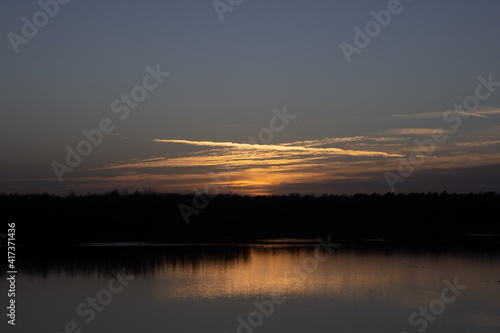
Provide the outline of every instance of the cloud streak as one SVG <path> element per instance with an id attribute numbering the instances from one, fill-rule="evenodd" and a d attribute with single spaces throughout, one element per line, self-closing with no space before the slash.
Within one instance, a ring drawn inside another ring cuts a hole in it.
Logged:
<path id="1" fill-rule="evenodd" d="M 400 129 L 395 129 L 389 130 L 383 133 L 390 135 L 432 135 L 435 130 L 436 129 L 424 128 L 398 128 Z M 448 130 L 441 130 L 445 132 L 451 132 Z"/>
<path id="2" fill-rule="evenodd" d="M 439 118 L 443 117 L 444 112 L 428 112 L 424 113 L 402 114 L 396 114 L 392 116 L 393 118 L 412 119 L 420 119 Z M 474 112 L 460 111 L 455 111 L 458 113 L 469 116 L 473 116 L 483 118 L 489 118 L 489 116 L 498 115 L 500 114 L 500 109 L 492 108 L 484 108 Z"/>
<path id="3" fill-rule="evenodd" d="M 319 153 L 319 154 L 340 155 L 382 157 L 397 157 L 402 155 L 384 152 L 372 151 L 348 150 L 337 148 L 318 148 L 294 145 L 294 146 L 285 144 L 279 145 L 255 144 L 242 143 L 224 142 L 202 141 L 178 140 L 166 140 L 154 139 L 155 142 L 174 143 L 178 143 L 190 145 L 212 147 L 227 147 L 238 148 L 244 150 L 253 150 L 276 151 L 291 151 L 304 152 L 312 154 Z"/>
<path id="4" fill-rule="evenodd" d="M 404 140 L 404 138 L 386 137 L 357 136 L 353 137 L 331 138 L 326 138 L 319 140 L 315 140 L 297 141 L 290 143 L 285 143 L 280 145 L 285 146 L 297 146 L 310 147 L 314 147 L 332 144 L 338 143 L 359 142 L 365 141 L 380 142 L 395 141 L 399 141 Z"/>

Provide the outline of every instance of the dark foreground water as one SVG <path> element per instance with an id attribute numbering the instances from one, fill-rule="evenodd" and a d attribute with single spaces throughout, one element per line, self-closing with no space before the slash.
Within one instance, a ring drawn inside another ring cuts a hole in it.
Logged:
<path id="1" fill-rule="evenodd" d="M 139 244 L 116 244 L 112 246 L 87 246 L 53 250 L 19 249 L 17 260 L 20 266 L 16 283 L 16 327 L 7 324 L 6 311 L 8 286 L 4 270 L 0 286 L 4 301 L 1 332 L 95 332 L 151 333 L 156 332 L 264 332 L 358 332 L 438 332 L 443 333 L 500 332 L 500 253 L 496 250 L 461 250 L 451 247 L 428 250 L 391 250 L 379 245 L 342 245 L 338 247 L 316 244 L 272 244 L 245 245 L 192 245 L 146 246 Z"/>

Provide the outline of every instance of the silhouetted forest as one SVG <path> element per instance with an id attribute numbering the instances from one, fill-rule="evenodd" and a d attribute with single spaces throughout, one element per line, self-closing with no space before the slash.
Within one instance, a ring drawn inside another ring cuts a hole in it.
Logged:
<path id="1" fill-rule="evenodd" d="M 331 234 L 334 239 L 347 240 L 381 239 L 393 242 L 411 243 L 443 241 L 482 242 L 499 241 L 500 227 L 497 214 L 500 206 L 500 195 L 495 193 L 457 194 L 439 193 L 327 195 L 317 196 L 296 194 L 264 196 L 244 196 L 232 194 L 221 194 L 202 201 L 194 193 L 189 195 L 158 193 L 151 191 L 130 193 L 114 191 L 106 194 L 70 195 L 65 197 L 46 194 L 23 195 L 13 194 L 0 194 L 0 212 L 3 221 L 16 222 L 16 240 L 18 245 L 39 245 L 54 246 L 86 242 L 145 241 L 177 243 L 182 242 L 239 242 L 283 238 L 314 238 Z M 181 204 L 191 212 L 188 225 L 179 208 Z"/>

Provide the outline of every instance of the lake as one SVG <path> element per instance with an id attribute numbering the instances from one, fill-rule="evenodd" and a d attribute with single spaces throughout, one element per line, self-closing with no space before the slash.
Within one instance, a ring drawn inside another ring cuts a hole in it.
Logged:
<path id="1" fill-rule="evenodd" d="M 349 243 L 343 244 L 329 243 L 326 238 L 321 242 L 274 241 L 250 244 L 151 244 L 129 243 L 101 244 L 44 250 L 32 248 L 19 249 L 17 260 L 20 267 L 16 283 L 16 332 L 122 332 L 127 333 L 180 332 L 246 332 L 292 333 L 297 332 L 395 332 L 438 332 L 443 333 L 500 332 L 500 253 L 497 246 L 488 249 L 462 248 L 452 245 L 421 248 L 399 248 L 380 242 Z M 8 286 L 3 272 L 1 285 L 2 293 Z"/>

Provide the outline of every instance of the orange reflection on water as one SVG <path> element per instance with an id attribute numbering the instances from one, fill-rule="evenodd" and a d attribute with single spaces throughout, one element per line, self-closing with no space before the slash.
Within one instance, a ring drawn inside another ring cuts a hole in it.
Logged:
<path id="1" fill-rule="evenodd" d="M 479 299 L 484 303 L 490 292 L 484 288 L 492 287 L 479 281 L 477 277 L 500 274 L 500 268 L 492 265 L 487 266 L 472 258 L 464 258 L 452 255 L 442 256 L 399 253 L 360 253 L 352 251 L 335 251 L 324 261 L 313 263 L 315 244 L 307 245 L 298 245 L 275 244 L 271 245 L 252 245 L 247 256 L 233 261 L 215 260 L 206 260 L 197 265 L 186 263 L 179 265 L 173 265 L 166 263 L 157 269 L 154 277 L 155 297 L 170 300 L 264 298 L 272 296 L 278 293 L 288 298 L 305 297 L 332 297 L 354 302 L 367 302 L 375 300 L 384 304 L 395 304 L 410 310 L 429 303 L 433 298 L 439 298 L 444 287 L 444 278 L 452 281 L 458 275 L 460 283 L 476 285 L 475 292 L 460 297 L 465 298 Z"/>
<path id="2" fill-rule="evenodd" d="M 272 295 L 278 292 L 290 292 L 292 288 L 292 283 L 284 279 L 284 272 L 292 267 L 304 255 L 294 256 L 286 251 L 273 252 L 274 245 L 251 250 L 248 260 L 239 260 L 232 263 L 213 261 L 203 263 L 200 267 L 163 265 L 154 275 L 163 282 L 158 285 L 158 296 L 177 299 L 194 298 L 212 299 L 217 298 L 234 298 L 249 297 L 259 295 Z"/>

